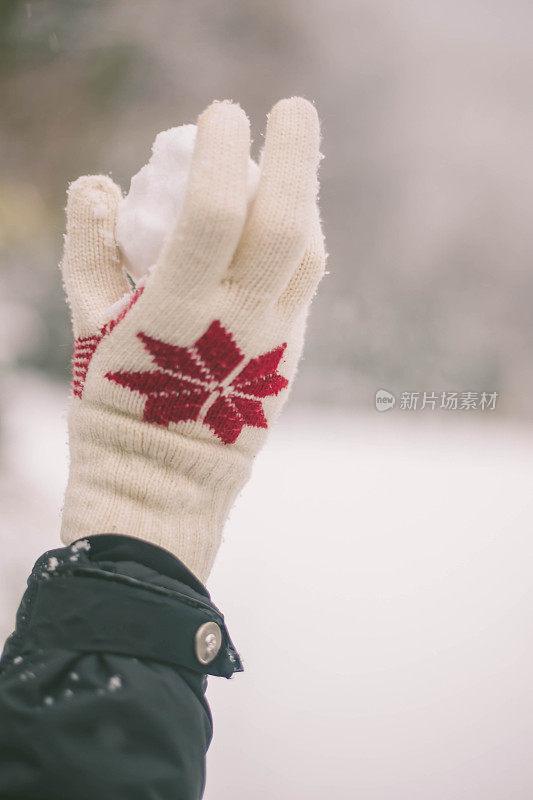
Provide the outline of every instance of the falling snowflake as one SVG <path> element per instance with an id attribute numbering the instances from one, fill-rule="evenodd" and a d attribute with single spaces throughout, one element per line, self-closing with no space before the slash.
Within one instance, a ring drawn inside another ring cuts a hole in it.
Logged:
<path id="1" fill-rule="evenodd" d="M 113 675 L 109 680 L 107 686 L 110 691 L 116 691 L 122 687 L 122 678 L 118 675 Z"/>
<path id="2" fill-rule="evenodd" d="M 276 395 L 289 384 L 287 379 L 278 373 L 277 369 L 286 347 L 285 343 L 247 362 L 231 380 L 232 375 L 245 357 L 230 334 L 219 321 L 214 321 L 203 335 L 190 347 L 179 347 L 151 337 L 141 331 L 137 335 L 160 369 L 141 372 L 115 372 L 106 374 L 106 378 L 124 387 L 147 396 L 143 416 L 144 421 L 167 426 L 172 422 L 201 420 L 226 444 L 235 442 L 244 426 L 268 428 L 261 400 Z"/>
<path id="3" fill-rule="evenodd" d="M 89 541 L 86 539 L 82 539 L 72 544 L 70 548 L 73 553 L 77 553 L 82 550 L 88 552 L 91 547 Z"/>

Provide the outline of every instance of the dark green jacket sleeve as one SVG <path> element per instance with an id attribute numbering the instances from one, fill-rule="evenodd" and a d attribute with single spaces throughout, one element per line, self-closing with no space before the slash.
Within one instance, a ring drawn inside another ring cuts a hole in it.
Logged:
<path id="1" fill-rule="evenodd" d="M 205 758 L 212 736 L 212 720 L 205 694 L 208 674 L 229 677 L 243 668 L 220 612 L 213 604 L 205 587 L 172 555 L 152 545 L 127 537 L 102 534 L 44 554 L 35 564 L 17 615 L 16 629 L 6 643 L 0 663 L 0 800 L 200 800 L 205 785 Z"/>

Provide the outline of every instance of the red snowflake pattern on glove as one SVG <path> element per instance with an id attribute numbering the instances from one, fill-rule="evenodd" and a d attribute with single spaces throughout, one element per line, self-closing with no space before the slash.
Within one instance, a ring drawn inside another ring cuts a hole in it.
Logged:
<path id="1" fill-rule="evenodd" d="M 160 369 L 152 371 L 106 373 L 106 378 L 124 387 L 147 396 L 142 420 L 166 426 L 171 422 L 202 420 L 225 445 L 235 442 L 245 425 L 261 428 L 268 427 L 260 399 L 276 395 L 289 384 L 287 379 L 278 373 L 277 369 L 286 347 L 286 343 L 249 361 L 230 381 L 232 375 L 246 358 L 230 334 L 217 319 L 191 347 L 179 347 L 151 337 L 142 332 L 136 334 Z"/>
<path id="2" fill-rule="evenodd" d="M 119 322 L 123 319 L 139 298 L 143 292 L 144 287 L 139 287 L 132 292 L 131 296 L 124 308 L 121 310 L 117 317 L 107 322 L 96 334 L 84 337 L 79 337 L 74 340 L 74 350 L 72 360 L 72 384 L 71 384 L 73 395 L 81 399 L 89 366 L 95 351 L 102 339 L 110 333 Z"/>

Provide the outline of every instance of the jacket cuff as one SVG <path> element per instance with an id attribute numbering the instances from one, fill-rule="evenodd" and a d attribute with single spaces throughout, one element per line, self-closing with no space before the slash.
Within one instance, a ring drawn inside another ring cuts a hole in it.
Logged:
<path id="1" fill-rule="evenodd" d="M 154 660 L 196 672 L 229 678 L 236 672 L 243 671 L 242 661 L 231 640 L 222 614 L 213 603 L 207 590 L 179 559 L 154 545 L 130 537 L 102 534 L 78 541 L 67 547 L 49 551 L 38 559 L 29 579 L 23 618 L 17 619 L 17 629 L 8 641 L 2 658 L 42 649 L 62 649 L 78 652 L 104 652 Z"/>

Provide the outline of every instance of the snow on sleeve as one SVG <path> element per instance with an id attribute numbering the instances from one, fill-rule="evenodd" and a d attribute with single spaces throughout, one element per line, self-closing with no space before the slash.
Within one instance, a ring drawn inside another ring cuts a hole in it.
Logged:
<path id="1" fill-rule="evenodd" d="M 183 204 L 192 158 L 197 126 L 190 124 L 169 129 L 158 134 L 153 144 L 151 158 L 131 180 L 130 190 L 119 207 L 116 229 L 116 238 L 123 255 L 128 271 L 136 282 L 142 279 L 156 263 L 164 242 L 175 226 Z M 248 202 L 253 201 L 259 180 L 259 167 L 250 157 L 248 173 Z"/>

